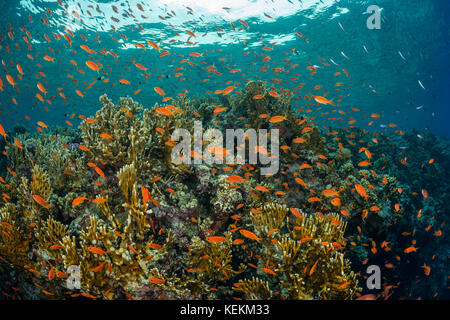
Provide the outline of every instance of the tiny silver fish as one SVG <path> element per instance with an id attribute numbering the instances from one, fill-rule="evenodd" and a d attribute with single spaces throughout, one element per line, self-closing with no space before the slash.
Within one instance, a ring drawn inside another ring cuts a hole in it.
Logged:
<path id="1" fill-rule="evenodd" d="M 425 90 L 426 90 L 424 86 L 423 85 L 419 79 L 418 81 L 419 85 Z"/>

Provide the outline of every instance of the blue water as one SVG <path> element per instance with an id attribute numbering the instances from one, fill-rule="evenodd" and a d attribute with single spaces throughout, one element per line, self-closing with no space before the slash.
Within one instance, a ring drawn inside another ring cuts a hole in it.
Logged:
<path id="1" fill-rule="evenodd" d="M 364 13 L 372 1 L 302 1 L 251 1 L 199 2 L 187 1 L 159 1 L 143 6 L 144 13 L 137 8 L 138 1 L 102 1 L 96 11 L 96 3 L 91 1 L 63 1 L 69 13 L 64 16 L 62 7 L 55 1 L 9 1 L 2 4 L 3 28 L 0 55 L 4 64 L 2 77 L 4 90 L 0 96 L 1 107 L 0 122 L 7 129 L 19 123 L 33 129 L 37 121 L 44 121 L 51 125 L 65 125 L 66 116 L 72 114 L 91 115 L 98 107 L 98 96 L 105 92 L 113 99 L 141 90 L 135 98 L 148 108 L 161 99 L 152 88 L 156 86 L 161 88 L 170 96 L 176 96 L 184 88 L 192 95 L 203 95 L 208 91 L 223 89 L 230 80 L 244 84 L 246 80 L 260 78 L 264 80 L 282 79 L 273 87 L 293 89 L 303 82 L 305 86 L 296 92 L 298 106 L 303 105 L 302 96 L 311 92 L 318 95 L 326 91 L 337 101 L 342 94 L 340 109 L 346 113 L 341 121 L 329 121 L 330 115 L 321 115 L 321 111 L 312 110 L 319 123 L 342 126 L 353 116 L 357 121 L 355 125 L 377 131 L 395 130 L 384 125 L 395 123 L 401 131 L 410 128 L 428 129 L 436 133 L 450 135 L 447 124 L 448 114 L 448 14 L 448 1 L 376 1 L 381 9 L 381 30 L 369 30 L 365 24 L 369 15 Z M 164 50 L 169 50 L 169 55 L 159 59 L 157 51 L 146 45 L 146 50 L 136 48 L 133 43 L 155 41 Z M 86 67 L 85 62 L 90 59 L 102 63 L 100 74 L 110 80 L 107 84 L 96 80 L 98 74 Z M 40 102 L 35 96 L 39 92 L 36 85 L 39 80 L 43 83 L 52 104 Z M 66 34 L 64 26 L 73 32 L 70 48 L 66 39 L 56 40 L 52 33 Z M 31 50 L 27 50 L 20 27 L 25 27 L 32 37 Z M 18 81 L 18 92 L 5 80 L 6 72 Z M 313 77 L 305 67 L 309 64 L 321 66 Z M 146 79 L 143 72 L 135 67 L 133 63 L 140 63 L 146 67 L 150 76 Z M 213 64 L 222 75 L 216 75 L 206 72 L 205 68 Z M 380 114 L 381 118 L 368 127 L 370 113 Z M 21 65 L 25 74 L 22 80 L 17 80 L 17 62 Z M 119 60 L 97 52 L 102 49 L 116 53 Z M 112 86 L 122 77 L 130 81 L 131 85 Z M 79 48 L 82 43 L 98 53 L 91 55 Z M 8 38 L 8 22 L 15 31 L 14 41 Z M 195 31 L 196 37 L 189 40 L 194 44 L 185 43 L 189 37 L 185 30 Z M 345 91 L 334 92 L 336 82 L 342 82 Z M 81 75 L 69 61 L 74 60 L 85 73 Z M 42 60 L 43 55 L 55 57 L 55 63 Z M 176 67 L 183 67 L 182 76 L 175 78 Z M 262 50 L 263 46 L 269 46 L 276 41 L 271 52 Z M 195 67 L 179 61 L 186 58 L 194 62 Z M 188 55 L 192 52 L 202 53 L 203 57 L 195 58 Z M 67 97 L 65 105 L 58 93 L 57 88 Z M 270 62 L 263 62 L 261 54 L 270 55 Z M 50 25 L 46 26 L 40 19 L 46 15 Z M 76 88 L 85 93 L 83 99 L 75 93 Z M 237 19 L 243 19 L 249 24 L 248 30 Z M 42 71 L 47 77 L 38 79 L 35 75 Z M 270 69 L 282 67 L 282 72 L 276 74 Z M 303 34 L 308 42 L 296 35 L 296 31 Z M 241 70 L 233 75 L 228 71 L 235 68 Z M 269 67 L 265 73 L 259 70 L 264 66 Z M 351 107 L 359 108 L 360 112 L 352 112 Z M 44 34 L 49 36 L 51 42 L 47 43 Z M 313 87 L 321 85 L 321 89 L 314 91 Z M 12 53 L 5 51 L 7 43 Z M 111 17 L 119 18 L 119 22 L 112 21 Z M 112 5 L 116 6 L 119 13 L 114 12 Z M 343 69 L 347 70 L 349 78 L 344 75 Z M 231 27 L 230 22 L 235 24 L 235 32 Z M 85 90 L 92 81 L 92 88 Z M 16 98 L 17 106 L 11 101 Z M 30 53 L 34 60 L 27 58 Z M 298 54 L 291 53 L 294 48 Z"/>
<path id="2" fill-rule="evenodd" d="M 27 140 L 18 133 L 26 132 L 29 137 L 48 126 L 49 130 L 35 139 L 43 139 L 56 128 L 77 128 L 83 118 L 93 117 L 100 108 L 99 97 L 105 93 L 116 103 L 120 97 L 130 96 L 148 109 L 185 94 L 190 100 L 212 96 L 220 98 L 223 89 L 235 85 L 233 96 L 252 80 L 262 80 L 275 92 L 289 91 L 293 93 L 292 106 L 314 121 L 320 129 L 350 128 L 355 131 L 341 131 L 335 136 L 326 135 L 329 155 L 334 160 L 337 141 L 341 141 L 350 149 L 355 170 L 373 169 L 357 163 L 370 160 L 379 177 L 389 175 L 398 179 L 389 186 L 393 199 L 379 198 L 379 206 L 397 205 L 398 220 L 381 232 L 375 224 L 370 235 L 351 230 L 353 238 L 363 236 L 362 242 L 378 244 L 378 255 L 368 253 L 372 263 L 383 265 L 396 263 L 395 271 L 384 266 L 386 284 L 400 283 L 393 299 L 448 298 L 448 244 L 449 150 L 449 141 L 426 132 L 450 137 L 450 76 L 449 37 L 450 2 L 446 0 L 381 0 L 377 1 L 335 0 L 166 0 L 144 1 L 5 0 L 0 3 L 0 80 L 0 124 L 10 137 L 1 140 L 0 173 L 7 181 L 0 185 L 4 203 L 13 196 L 19 181 L 14 171 L 31 178 L 28 168 L 13 168 L 15 155 L 20 153 L 18 142 Z M 380 29 L 368 29 L 366 8 L 376 4 L 380 9 Z M 347 250 L 357 273 L 366 268 L 367 259 Z M 109 183 L 117 188 L 114 178 L 120 168 L 104 166 Z M 70 147 L 78 151 L 79 136 L 71 131 Z M 335 104 L 317 104 L 312 96 L 325 96 Z M 383 240 L 392 243 L 392 253 L 379 247 Z M 11 158 L 4 150 L 15 143 L 18 148 Z M 417 255 L 403 251 L 414 244 L 421 250 Z M 431 277 L 424 276 L 424 263 L 431 266 Z M 91 185 L 98 176 L 86 173 L 86 180 Z M 360 147 L 371 148 L 366 159 Z M 373 188 L 383 189 L 388 182 L 381 182 Z M 199 181 L 188 176 L 190 187 Z M 160 47 L 160 51 L 149 45 L 150 40 Z M 79 196 L 86 194 L 84 190 L 77 190 Z M 159 94 L 155 88 L 160 88 L 166 94 Z M 211 210 L 208 197 L 205 207 Z M 371 136 L 359 128 L 375 133 Z M 162 178 L 170 183 L 172 176 Z M 59 197 L 68 196 L 60 191 Z"/>

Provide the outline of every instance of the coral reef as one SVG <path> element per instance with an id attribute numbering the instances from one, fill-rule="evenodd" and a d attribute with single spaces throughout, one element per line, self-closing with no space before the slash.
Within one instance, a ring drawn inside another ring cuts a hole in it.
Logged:
<path id="1" fill-rule="evenodd" d="M 83 119 L 78 130 L 57 130 L 35 135 L 15 135 L 22 143 L 22 149 L 6 143 L 7 173 L 0 187 L 3 201 L 0 211 L 0 268 L 6 272 L 21 271 L 28 285 L 17 291 L 5 287 L 4 292 L 12 297 L 45 298 L 54 299 L 80 297 L 91 299 L 228 299 L 235 298 L 258 299 L 351 299 L 359 296 L 358 277 L 350 266 L 347 233 L 357 229 L 374 237 L 384 233 L 397 217 L 398 186 L 395 178 L 357 167 L 353 162 L 356 152 L 324 137 L 312 121 L 290 107 L 291 94 L 287 91 L 280 94 L 274 93 L 261 82 L 249 82 L 245 90 L 237 94 L 191 101 L 184 95 L 166 104 L 145 108 L 129 98 L 121 98 L 117 105 L 104 96 L 100 97 L 101 108 L 94 117 Z M 248 127 L 280 130 L 280 172 L 271 176 L 262 176 L 260 164 L 175 164 L 170 159 L 175 142 L 170 137 L 175 128 L 186 128 L 192 133 L 195 114 L 201 115 L 203 129 Z M 79 268 L 80 287 L 74 288 L 67 284 L 74 279 L 73 266 Z M 216 107 L 219 103 L 228 109 L 216 114 Z M 276 116 L 283 121 L 268 121 Z"/>
<path id="2" fill-rule="evenodd" d="M 370 151 L 372 168 L 384 176 L 383 181 L 386 185 L 397 186 L 391 198 L 394 202 L 394 210 L 390 210 L 387 199 L 382 201 L 378 215 L 388 218 L 390 222 L 378 230 L 364 233 L 354 229 L 349 230 L 347 237 L 352 244 L 348 253 L 354 270 L 364 269 L 362 262 L 383 266 L 383 274 L 384 288 L 382 294 L 385 298 L 402 299 L 448 299 L 448 215 L 444 214 L 450 209 L 448 199 L 450 193 L 447 182 L 449 178 L 450 166 L 448 159 L 450 143 L 447 139 L 425 132 L 414 130 L 404 133 L 398 130 L 393 134 L 376 134 L 355 128 L 351 131 L 340 129 L 332 129 L 343 142 L 346 137 L 359 142 L 359 146 L 348 142 L 347 146 L 355 156 L 352 161 L 355 165 L 367 159 L 366 150 Z M 393 218 L 391 212 L 397 212 Z"/>

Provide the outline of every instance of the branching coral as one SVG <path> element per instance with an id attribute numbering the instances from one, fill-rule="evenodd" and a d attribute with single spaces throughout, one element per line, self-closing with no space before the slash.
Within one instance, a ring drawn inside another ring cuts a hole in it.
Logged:
<path id="1" fill-rule="evenodd" d="M 288 214 L 288 210 L 285 206 L 277 205 L 270 205 L 262 209 L 260 213 L 252 214 L 252 220 L 263 245 L 259 251 L 265 264 L 260 265 L 262 272 L 272 280 L 272 287 L 285 297 L 291 299 L 319 298 L 324 299 L 351 299 L 358 290 L 356 276 L 350 269 L 349 262 L 340 251 L 344 244 L 344 235 L 346 223 L 341 220 L 338 215 L 318 216 L 305 216 L 297 209 L 291 210 L 296 214 L 285 219 Z"/>
<path id="2" fill-rule="evenodd" d="M 171 105 L 172 111 L 166 107 L 160 107 L 156 105 L 154 110 L 165 109 L 170 115 L 163 114 L 147 109 L 143 110 L 142 106 L 130 98 L 121 98 L 118 104 L 114 104 L 105 95 L 100 97 L 102 108 L 98 111 L 94 120 L 90 121 L 85 121 L 79 126 L 82 133 L 83 145 L 88 148 L 87 155 L 88 160 L 95 162 L 103 162 L 113 167 L 120 168 L 132 162 L 140 172 L 150 175 L 159 173 L 163 170 L 169 169 L 180 174 L 187 169 L 182 166 L 174 166 L 170 159 L 170 155 L 173 145 L 169 143 L 172 131 L 176 128 L 191 128 L 194 121 L 185 114 L 189 108 L 189 101 L 182 99 Z"/>
<path id="3" fill-rule="evenodd" d="M 312 122 L 291 109 L 289 91 L 275 93 L 260 82 L 249 82 L 244 91 L 234 96 L 222 96 L 221 101 L 228 109 L 217 115 L 206 114 L 214 112 L 214 99 L 191 102 L 184 96 L 165 104 L 146 109 L 129 98 L 122 98 L 116 105 L 105 96 L 100 97 L 101 108 L 93 118 L 84 118 L 79 128 L 82 137 L 73 132 L 57 132 L 52 139 L 49 134 L 22 137 L 24 150 L 8 148 L 10 167 L 17 171 L 8 175 L 8 185 L 2 185 L 4 205 L 0 218 L 0 257 L 44 282 L 40 291 L 47 297 L 62 297 L 66 280 L 73 276 L 69 269 L 76 265 L 80 270 L 80 287 L 72 291 L 88 298 L 149 298 L 230 299 L 237 295 L 250 299 L 352 299 L 358 290 L 356 278 L 343 252 L 346 246 L 344 235 L 347 225 L 364 223 L 377 216 L 383 223 L 393 217 L 391 208 L 397 182 L 391 177 L 384 178 L 369 170 L 360 170 L 353 165 L 351 153 L 343 148 L 332 149 Z M 217 128 L 217 118 L 235 126 L 248 124 L 255 128 L 279 129 L 281 141 L 280 172 L 274 176 L 260 176 L 260 164 L 229 164 L 175 165 L 171 160 L 171 151 L 175 144 L 170 135 L 177 128 L 193 129 L 194 111 L 201 114 L 205 128 Z M 270 117 L 282 115 L 284 120 L 277 123 L 269 122 Z M 356 185 L 365 187 L 366 196 L 356 189 Z M 47 149 L 56 154 L 50 157 L 44 154 Z"/>
<path id="4" fill-rule="evenodd" d="M 260 279 L 253 277 L 251 280 L 245 279 L 242 281 L 235 284 L 234 290 L 238 292 L 242 292 L 248 300 L 266 300 L 271 298 L 273 294 L 269 287 L 268 281 L 264 282 Z"/>

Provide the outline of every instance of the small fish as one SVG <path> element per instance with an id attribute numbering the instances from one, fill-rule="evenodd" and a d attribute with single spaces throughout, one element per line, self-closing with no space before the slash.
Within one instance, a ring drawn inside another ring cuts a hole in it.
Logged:
<path id="1" fill-rule="evenodd" d="M 241 177 L 237 175 L 234 175 L 227 177 L 225 180 L 230 183 L 241 183 L 246 182 L 244 181 L 246 180 Z"/>
<path id="2" fill-rule="evenodd" d="M 35 201 L 42 206 L 48 209 L 50 208 L 50 206 L 41 196 L 37 195 L 34 195 L 32 196 Z"/>
<path id="3" fill-rule="evenodd" d="M 72 206 L 75 207 L 83 203 L 87 198 L 83 196 L 84 197 L 79 197 L 75 198 L 72 202 Z"/>
<path id="4" fill-rule="evenodd" d="M 247 230 L 242 229 L 238 231 L 244 236 L 250 239 L 255 240 L 259 242 L 261 239 L 258 237 L 252 232 Z"/>
<path id="5" fill-rule="evenodd" d="M 273 123 L 277 123 L 281 122 L 285 120 L 287 120 L 285 116 L 282 116 L 278 115 L 280 116 L 274 116 L 269 119 L 269 122 Z"/>
<path id="6" fill-rule="evenodd" d="M 208 241 L 214 243 L 218 243 L 226 241 L 226 238 L 225 237 L 217 236 L 210 236 L 205 239 Z"/>
<path id="7" fill-rule="evenodd" d="M 420 86 L 421 86 L 423 90 L 426 90 L 421 81 L 419 79 L 418 82 Z"/>
<path id="8" fill-rule="evenodd" d="M 269 191 L 266 187 L 262 186 L 256 186 L 255 189 L 256 190 L 263 192 L 269 192 Z"/>
<path id="9" fill-rule="evenodd" d="M 154 284 L 161 284 L 165 282 L 165 280 L 158 278 L 151 278 L 147 279 L 150 280 L 148 281 Z"/>
<path id="10" fill-rule="evenodd" d="M 103 262 L 102 264 L 101 264 L 98 266 L 91 269 L 89 270 L 93 272 L 97 272 L 99 271 L 103 268 L 104 264 Z"/>
<path id="11" fill-rule="evenodd" d="M 101 249 L 96 247 L 88 247 L 88 250 L 93 253 L 96 254 L 102 255 L 106 255 L 107 253 Z"/>
<path id="12" fill-rule="evenodd" d="M 99 67 L 95 62 L 91 61 L 86 61 L 86 65 L 91 69 L 94 71 L 96 71 L 98 74 L 99 70 Z"/>
<path id="13" fill-rule="evenodd" d="M 268 274 L 273 275 L 275 276 L 276 274 L 274 271 L 268 268 L 263 267 L 262 269 L 261 267 L 261 270 Z"/>
<path id="14" fill-rule="evenodd" d="M 424 272 L 426 276 L 429 276 L 431 271 L 431 270 L 430 266 L 427 266 L 424 262 L 424 265 L 420 267 L 423 268 L 424 268 Z"/>
<path id="15" fill-rule="evenodd" d="M 337 64 L 334 60 L 330 58 L 330 60 L 334 65 L 339 66 L 339 64 Z"/>
<path id="16" fill-rule="evenodd" d="M 165 96 L 165 92 L 160 88 L 158 87 L 154 87 L 154 89 L 159 95 L 164 96 Z"/>
<path id="17" fill-rule="evenodd" d="M 158 50 L 159 53 L 162 49 L 154 42 L 150 40 L 148 40 L 147 43 L 153 48 L 157 50 Z"/>
<path id="18" fill-rule="evenodd" d="M 403 251 L 406 253 L 416 252 L 417 250 L 418 249 L 413 246 L 411 246 L 407 248 Z"/>
<path id="19" fill-rule="evenodd" d="M 356 298 L 356 300 L 377 300 L 376 296 L 373 294 L 366 294 L 368 295 L 364 295 L 360 297 Z"/>
<path id="20" fill-rule="evenodd" d="M 429 195 L 427 190 L 426 189 L 422 189 L 421 192 L 423 197 L 427 202 L 429 199 Z"/>
<path id="21" fill-rule="evenodd" d="M 104 139 L 112 139 L 110 140 L 114 139 L 113 136 L 110 135 L 105 133 L 100 133 L 99 136 Z"/>
<path id="22" fill-rule="evenodd" d="M 314 99 L 317 103 L 322 104 L 329 104 L 334 105 L 334 103 L 326 98 L 322 96 L 314 96 Z"/>
<path id="23" fill-rule="evenodd" d="M 4 137 L 5 141 L 7 136 L 8 136 L 5 131 L 2 125 L 0 123 L 0 135 L 1 135 Z"/>
<path id="24" fill-rule="evenodd" d="M 93 169 L 101 176 L 104 181 L 105 179 L 105 175 L 104 173 L 100 168 L 96 167 Z"/>
<path id="25" fill-rule="evenodd" d="M 365 188 L 361 185 L 359 184 L 355 184 L 355 188 L 358 194 L 366 200 L 368 197 L 368 195 Z"/>

